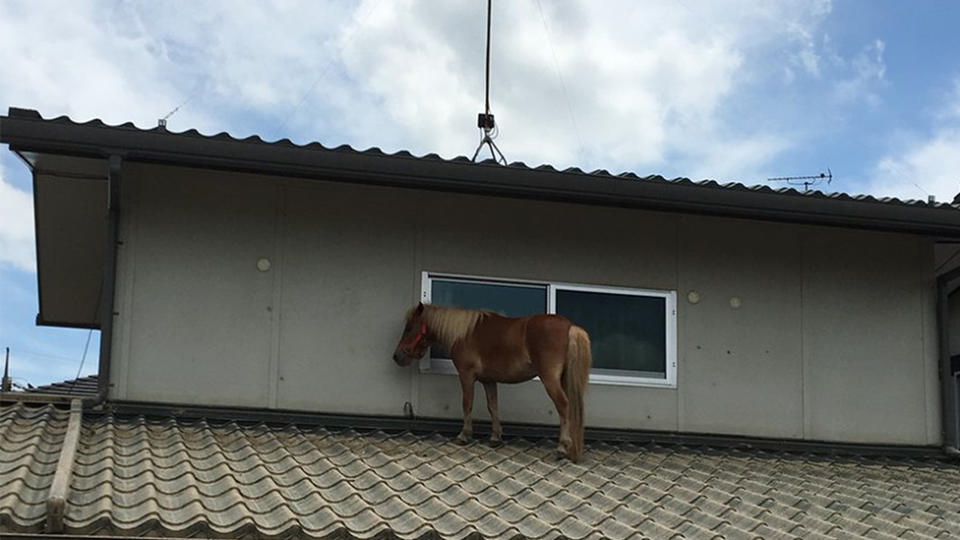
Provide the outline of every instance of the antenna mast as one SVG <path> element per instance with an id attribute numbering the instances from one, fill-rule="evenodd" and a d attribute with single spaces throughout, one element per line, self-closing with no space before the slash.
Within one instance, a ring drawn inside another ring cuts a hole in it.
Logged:
<path id="1" fill-rule="evenodd" d="M 832 179 L 832 171 L 828 168 L 826 173 L 820 173 L 816 175 L 798 176 L 791 176 L 768 178 L 767 182 L 786 182 L 787 184 L 796 186 L 803 185 L 804 192 L 808 192 L 811 186 L 814 186 L 825 180 L 828 185 Z"/>
<path id="2" fill-rule="evenodd" d="M 12 390 L 12 381 L 9 376 L 9 346 L 6 349 L 6 355 L 3 374 L 2 381 L 0 381 L 0 391 L 4 392 L 8 392 Z"/>
<path id="3" fill-rule="evenodd" d="M 485 144 L 487 145 L 493 158 L 498 164 L 506 165 L 507 161 L 503 154 L 493 141 L 497 134 L 495 126 L 494 115 L 491 113 L 489 95 L 490 62 L 491 22 L 492 0 L 488 0 L 487 19 L 487 29 L 485 83 L 485 108 L 484 112 L 478 114 L 477 126 L 483 133 L 481 140 L 473 156 L 472 161 L 476 162 L 479 153 Z"/>

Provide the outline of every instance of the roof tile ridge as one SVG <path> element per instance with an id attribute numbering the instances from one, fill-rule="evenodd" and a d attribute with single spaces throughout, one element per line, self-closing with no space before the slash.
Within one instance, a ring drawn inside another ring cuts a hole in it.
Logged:
<path id="1" fill-rule="evenodd" d="M 76 451 L 79 439 L 83 411 L 81 399 L 73 399 L 71 403 L 69 420 L 63 444 L 54 477 L 48 495 L 47 502 L 46 531 L 52 533 L 62 533 L 64 528 L 64 516 L 67 510 L 67 503 L 75 460 Z"/>

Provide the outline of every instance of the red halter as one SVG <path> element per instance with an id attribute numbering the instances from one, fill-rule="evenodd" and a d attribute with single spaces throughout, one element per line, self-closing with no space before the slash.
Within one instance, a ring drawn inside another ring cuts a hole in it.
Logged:
<path id="1" fill-rule="evenodd" d="M 419 334 L 413 338 L 408 342 L 401 342 L 400 346 L 404 347 L 412 351 L 423 339 L 426 336 L 427 330 L 425 322 L 421 322 L 421 329 Z"/>

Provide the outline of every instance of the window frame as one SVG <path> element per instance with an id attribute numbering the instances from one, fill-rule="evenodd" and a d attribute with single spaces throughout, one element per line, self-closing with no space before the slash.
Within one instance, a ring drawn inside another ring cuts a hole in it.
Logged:
<path id="1" fill-rule="evenodd" d="M 441 272 L 421 271 L 420 300 L 425 303 L 431 303 L 432 285 L 433 279 L 466 281 L 496 285 L 509 285 L 533 287 L 543 287 L 546 292 L 546 314 L 556 314 L 556 291 L 561 290 L 665 298 L 665 378 L 658 378 L 627 374 L 627 371 L 612 373 L 595 372 L 593 368 L 588 378 L 591 384 L 604 385 L 631 386 L 675 389 L 677 385 L 677 328 L 676 291 L 574 283 L 540 280 L 515 279 Z M 450 359 L 432 359 L 428 351 L 420 361 L 419 366 L 420 373 L 456 375 L 457 371 Z"/>

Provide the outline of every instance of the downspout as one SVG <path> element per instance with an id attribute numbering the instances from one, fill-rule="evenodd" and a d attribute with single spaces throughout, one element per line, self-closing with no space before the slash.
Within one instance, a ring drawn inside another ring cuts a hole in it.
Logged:
<path id="1" fill-rule="evenodd" d="M 103 278 L 103 291 L 101 297 L 100 313 L 101 333 L 98 373 L 98 392 L 96 398 L 88 404 L 93 407 L 107 401 L 110 385 L 110 372 L 112 353 L 114 320 L 116 313 L 114 312 L 117 268 L 117 253 L 119 242 L 120 184 L 121 178 L 122 158 L 115 154 L 108 157 L 107 170 L 107 230 L 104 273 Z"/>
<path id="2" fill-rule="evenodd" d="M 949 308 L 950 283 L 960 277 L 960 266 L 944 274 L 937 277 L 937 323 L 939 339 L 939 379 L 941 384 L 942 428 L 943 446 L 944 452 L 952 456 L 960 456 L 960 434 L 958 434 L 958 423 L 956 402 L 956 391 L 954 379 L 951 372 L 950 359 L 950 331 Z"/>

